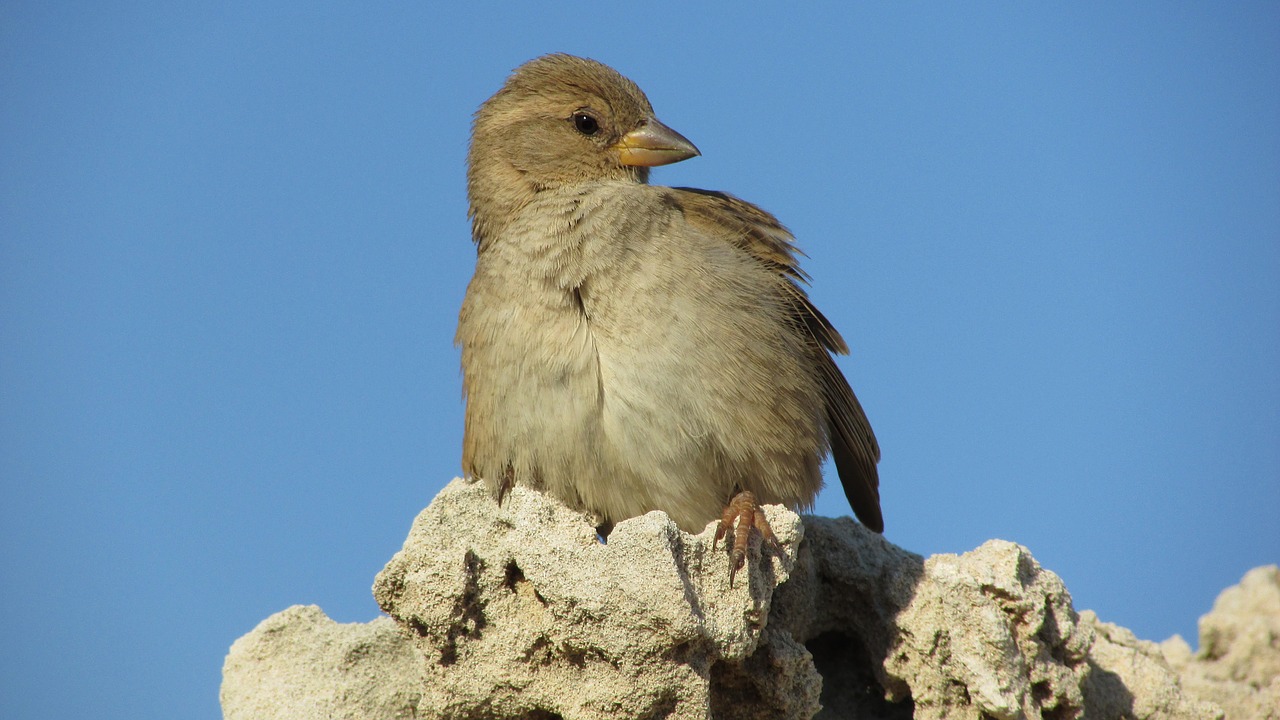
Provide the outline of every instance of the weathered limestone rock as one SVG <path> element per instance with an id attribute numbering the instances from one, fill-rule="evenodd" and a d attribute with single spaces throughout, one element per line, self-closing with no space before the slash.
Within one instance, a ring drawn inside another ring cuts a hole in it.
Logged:
<path id="1" fill-rule="evenodd" d="M 706 717 L 713 682 L 735 685 L 754 679 L 736 669 L 763 644 L 772 670 L 764 694 L 782 705 L 759 708 L 773 717 L 816 711 L 820 680 L 810 663 L 797 661 L 804 648 L 784 638 L 764 638 L 774 586 L 786 580 L 803 527 L 797 516 L 781 508 L 769 508 L 769 518 L 788 555 L 746 567 L 730 590 L 728 555 L 711 551 L 713 529 L 695 537 L 680 532 L 665 514 L 656 512 L 618 524 L 604 545 L 580 515 L 532 490 L 514 488 L 500 510 L 482 487 L 455 481 L 418 517 L 404 547 L 378 576 L 373 592 L 383 609 L 412 634 L 427 663 L 434 706 L 443 717 L 468 717 L 476 706 L 496 717 L 558 716 L 567 718 L 612 717 Z"/>
<path id="2" fill-rule="evenodd" d="M 1191 692 L 1220 706 L 1228 719 L 1247 718 L 1262 720 L 1280 720 L 1280 568 L 1273 565 L 1253 569 L 1246 574 L 1240 584 L 1224 590 L 1215 602 L 1212 611 L 1200 619 L 1200 651 L 1194 655 L 1184 639 L 1175 635 L 1160 646 L 1170 665 L 1181 674 L 1184 686 Z"/>
<path id="3" fill-rule="evenodd" d="M 798 517 L 782 507 L 765 508 L 781 545 L 781 553 L 757 553 L 729 587 L 729 559 L 722 546 L 713 550 L 714 523 L 697 537 L 680 531 L 660 511 L 619 523 L 604 545 L 583 516 L 534 491 L 515 487 L 500 509 L 481 486 L 455 480 L 417 517 L 404 547 L 377 577 L 373 594 L 389 616 L 366 624 L 339 625 L 313 607 L 293 607 L 269 618 L 234 644 L 225 664 L 222 703 L 228 720 L 339 718 L 593 719 L 600 718 L 927 718 L 1020 719 L 1120 718 L 1217 719 L 1229 707 L 1232 718 L 1273 718 L 1280 687 L 1280 581 L 1275 568 L 1255 570 L 1203 620 L 1201 656 L 1170 640 L 1163 648 L 1086 613 L 1077 614 L 1059 577 L 1039 566 L 1023 546 L 992 540 L 970 553 L 920 558 L 845 518 Z"/>
<path id="4" fill-rule="evenodd" d="M 337 624 L 326 616 L 318 607 L 297 605 L 271 616 L 234 643 L 223 667 L 224 679 L 221 698 L 225 718 L 327 718 L 332 720 L 366 718 L 411 718 L 420 701 L 426 679 L 422 659 L 406 635 L 388 618 L 379 618 L 369 623 Z"/>

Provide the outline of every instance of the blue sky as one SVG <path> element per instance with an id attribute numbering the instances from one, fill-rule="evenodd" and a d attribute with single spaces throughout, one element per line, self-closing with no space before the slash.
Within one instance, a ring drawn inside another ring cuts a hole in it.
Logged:
<path id="1" fill-rule="evenodd" d="M 696 142 L 704 156 L 654 172 L 654 182 L 731 191 L 776 213 L 800 238 L 817 303 L 855 348 L 841 363 L 879 434 L 887 538 L 921 554 L 968 551 L 990 537 L 1021 542 L 1068 583 L 1076 603 L 1155 641 L 1178 631 L 1194 642 L 1196 618 L 1248 569 L 1280 558 L 1280 93 L 1280 4 L 834 4 L 799 10 L 702 9 L 689 3 L 519 9 L 478 2 L 465 8 L 317 3 L 77 4 L 9 2 L 0 7 L 0 574 L 5 635 L 0 717 L 216 717 L 220 665 L 230 643 L 265 617 L 294 603 L 316 603 L 338 621 L 367 621 L 378 613 L 368 588 L 421 509 L 458 470 L 463 408 L 452 331 L 474 258 L 465 212 L 464 159 L 471 114 L 517 64 L 551 50 L 588 55 L 613 65 L 644 87 L 662 120 Z M 835 482 L 816 504 L 821 515 L 849 514 Z"/>

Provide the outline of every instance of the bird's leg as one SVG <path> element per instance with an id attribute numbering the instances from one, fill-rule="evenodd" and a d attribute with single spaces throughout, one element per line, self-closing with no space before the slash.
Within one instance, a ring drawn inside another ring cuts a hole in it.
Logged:
<path id="1" fill-rule="evenodd" d="M 712 545 L 713 550 L 720 539 L 726 537 L 732 528 L 733 540 L 731 548 L 726 538 L 726 547 L 730 549 L 731 562 L 730 587 L 732 588 L 736 572 L 744 566 L 748 542 L 751 529 L 755 528 L 762 535 L 762 551 L 765 543 L 778 552 L 778 542 L 764 513 L 759 506 L 754 493 L 745 490 L 736 494 L 725 508 Z"/>
<path id="2" fill-rule="evenodd" d="M 514 487 L 515 483 L 514 468 L 509 461 L 505 467 L 503 474 L 496 489 L 496 494 L 497 504 L 501 506 L 508 492 Z"/>

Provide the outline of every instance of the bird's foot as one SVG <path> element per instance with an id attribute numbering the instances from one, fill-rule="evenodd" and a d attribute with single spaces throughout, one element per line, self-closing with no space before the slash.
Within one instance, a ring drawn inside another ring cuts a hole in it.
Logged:
<path id="1" fill-rule="evenodd" d="M 745 563 L 750 532 L 753 527 L 762 535 L 762 551 L 766 543 L 776 552 L 780 552 L 780 546 L 765 515 L 751 491 L 741 491 L 732 498 L 724 511 L 712 545 L 713 551 L 721 538 L 726 539 L 726 546 L 730 551 L 731 566 L 730 575 L 730 587 L 732 588 L 736 572 L 742 568 Z M 731 546 L 726 538 L 730 530 L 733 530 L 733 540 Z"/>

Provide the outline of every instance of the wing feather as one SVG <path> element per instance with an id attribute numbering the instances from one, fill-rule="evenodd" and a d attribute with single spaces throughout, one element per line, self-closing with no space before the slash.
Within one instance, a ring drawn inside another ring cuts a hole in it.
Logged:
<path id="1" fill-rule="evenodd" d="M 848 501 L 861 522 L 876 532 L 883 532 L 876 464 L 880 458 L 880 449 L 865 413 L 847 381 L 835 363 L 831 353 L 846 354 L 849 346 L 830 322 L 812 303 L 802 286 L 809 278 L 798 265 L 797 255 L 801 255 L 790 232 L 772 215 L 756 206 L 725 193 L 688 188 L 673 188 L 667 200 L 677 206 L 694 225 L 717 230 L 713 234 L 723 237 L 780 276 L 779 288 L 787 297 L 797 327 L 803 327 L 816 344 L 815 353 L 825 401 L 832 454 Z"/>

